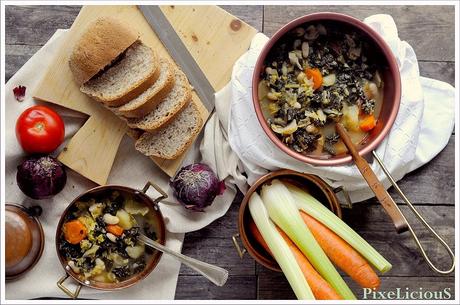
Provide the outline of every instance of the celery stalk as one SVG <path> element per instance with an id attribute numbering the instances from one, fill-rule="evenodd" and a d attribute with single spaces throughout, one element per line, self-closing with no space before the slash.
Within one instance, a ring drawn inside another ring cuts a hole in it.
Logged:
<path id="1" fill-rule="evenodd" d="M 298 208 L 311 216 L 326 226 L 347 242 L 379 271 L 384 273 L 390 270 L 392 266 L 385 258 L 357 233 L 331 211 L 311 195 L 300 188 L 289 183 L 284 183 L 293 196 Z"/>
<path id="2" fill-rule="evenodd" d="M 307 300 L 315 300 L 314 296 L 291 250 L 277 230 L 275 226 L 269 217 L 260 196 L 255 191 L 251 196 L 249 202 L 249 207 L 250 213 L 263 238 L 266 242 L 275 259 L 278 263 L 291 286 L 298 299 Z"/>
<path id="3" fill-rule="evenodd" d="M 262 200 L 268 212 L 269 216 L 273 221 L 277 225 L 281 228 L 300 249 L 314 267 L 329 284 L 345 299 L 356 299 L 353 293 L 339 274 L 310 231 L 302 219 L 293 197 L 284 184 L 275 178 L 270 185 L 266 184 L 262 188 L 261 194 Z"/>

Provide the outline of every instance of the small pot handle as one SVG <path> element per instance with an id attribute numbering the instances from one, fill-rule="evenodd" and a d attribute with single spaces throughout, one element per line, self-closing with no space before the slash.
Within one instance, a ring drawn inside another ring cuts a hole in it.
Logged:
<path id="1" fill-rule="evenodd" d="M 341 200 L 340 202 L 339 200 L 340 205 L 344 207 L 345 208 L 351 209 L 353 204 L 352 203 L 349 193 L 342 187 L 344 186 L 340 186 L 338 187 L 333 189 L 334 193 L 339 194 L 337 193 L 342 193 L 344 198 L 345 198 L 345 204 L 342 204 Z"/>
<path id="2" fill-rule="evenodd" d="M 444 240 L 426 221 L 423 216 L 419 213 L 415 207 L 405 195 L 400 188 L 380 158 L 374 150 L 373 155 L 375 159 L 379 164 L 389 180 L 395 189 L 414 214 L 431 233 L 441 244 L 447 251 L 452 261 L 452 265 L 446 270 L 441 270 L 435 266 L 431 260 L 426 253 L 415 232 L 403 214 L 403 217 L 407 224 L 408 228 L 422 255 L 425 260 L 432 270 L 440 274 L 448 274 L 455 270 L 455 256 L 453 252 L 448 245 Z"/>
<path id="3" fill-rule="evenodd" d="M 165 191 L 162 190 L 159 186 L 155 184 L 150 181 L 148 181 L 142 190 L 143 191 L 141 192 L 145 194 L 151 186 L 158 192 L 162 195 L 158 197 L 152 202 L 156 205 L 162 200 L 168 198 L 168 196 Z"/>
<path id="4" fill-rule="evenodd" d="M 62 277 L 61 277 L 57 283 L 57 286 L 66 294 L 71 298 L 75 300 L 78 296 L 82 287 L 82 284 L 78 283 L 77 286 L 76 290 L 74 292 L 70 291 L 71 290 L 66 287 L 65 287 L 63 283 L 69 278 L 69 274 L 67 274 Z"/>
<path id="5" fill-rule="evenodd" d="M 240 258 L 242 259 L 244 255 L 247 251 L 244 247 L 240 246 L 240 245 L 237 239 L 240 237 L 239 233 L 232 235 L 232 241 L 235 248 Z"/>

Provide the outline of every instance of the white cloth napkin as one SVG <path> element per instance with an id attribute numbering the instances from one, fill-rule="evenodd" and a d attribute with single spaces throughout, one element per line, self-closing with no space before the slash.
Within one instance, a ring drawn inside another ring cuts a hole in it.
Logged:
<path id="1" fill-rule="evenodd" d="M 401 105 L 395 122 L 390 132 L 376 151 L 396 180 L 400 180 L 405 174 L 428 162 L 442 150 L 448 142 L 454 126 L 454 88 L 446 83 L 431 79 L 420 77 L 417 59 L 413 49 L 408 43 L 399 39 L 396 25 L 390 15 L 373 15 L 363 21 L 378 32 L 387 42 L 397 59 L 401 75 L 402 89 Z M 354 164 L 334 167 L 317 167 L 303 163 L 289 156 L 276 147 L 266 135 L 258 122 L 253 106 L 251 92 L 251 79 L 257 57 L 268 39 L 264 34 L 257 34 L 253 40 L 249 51 L 238 60 L 234 66 L 231 84 L 220 96 L 228 102 L 219 99 L 218 104 L 232 103 L 230 113 L 217 113 L 223 122 L 227 122 L 229 144 L 239 158 L 248 177 L 247 182 L 251 184 L 267 171 L 286 168 L 318 175 L 325 179 L 333 187 L 343 186 L 349 193 L 353 202 L 361 201 L 374 196 Z M 387 189 L 390 183 L 377 163 L 373 162 L 371 167 Z"/>

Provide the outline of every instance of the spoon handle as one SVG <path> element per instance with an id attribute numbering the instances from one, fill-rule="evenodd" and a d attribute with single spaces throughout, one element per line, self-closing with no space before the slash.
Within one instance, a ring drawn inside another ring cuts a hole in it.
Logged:
<path id="1" fill-rule="evenodd" d="M 356 148 L 344 127 L 341 123 L 336 123 L 336 129 L 342 140 L 352 156 L 359 170 L 373 192 L 385 210 L 392 220 L 398 233 L 404 232 L 408 230 L 408 224 L 406 219 L 397 205 L 388 193 L 366 160 L 360 156 Z"/>
<path id="2" fill-rule="evenodd" d="M 149 246 L 162 252 L 173 256 L 182 263 L 188 266 L 192 269 L 196 271 L 205 277 L 213 283 L 218 286 L 223 286 L 226 282 L 228 278 L 228 271 L 220 267 L 200 261 L 196 259 L 186 256 L 180 253 L 174 251 L 166 247 L 142 234 L 141 234 L 139 238 L 140 240 Z"/>

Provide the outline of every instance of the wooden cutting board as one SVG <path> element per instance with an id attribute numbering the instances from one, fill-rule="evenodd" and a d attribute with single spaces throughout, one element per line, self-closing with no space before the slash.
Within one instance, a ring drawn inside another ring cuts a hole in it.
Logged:
<path id="1" fill-rule="evenodd" d="M 87 114 L 89 118 L 60 154 L 58 159 L 67 166 L 89 179 L 101 185 L 106 183 L 121 141 L 128 129 L 125 123 L 99 104 L 80 92 L 73 80 L 68 64 L 69 55 L 75 43 L 89 23 L 102 16 L 112 16 L 126 23 L 139 32 L 143 42 L 157 51 L 162 56 L 171 58 L 140 11 L 136 6 L 84 6 L 74 22 L 54 60 L 34 94 L 34 98 L 53 103 Z M 249 48 L 250 42 L 257 30 L 216 6 L 184 6 L 162 6 L 161 9 L 215 90 L 219 90 L 230 80 L 233 64 Z M 170 176 L 174 175 L 184 157 L 185 153 L 175 160 L 153 159 L 156 164 Z M 205 122 L 209 114 L 194 91 L 193 100 L 198 106 Z"/>

